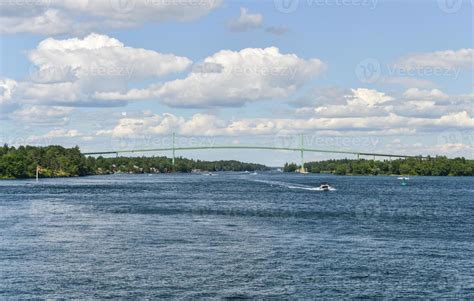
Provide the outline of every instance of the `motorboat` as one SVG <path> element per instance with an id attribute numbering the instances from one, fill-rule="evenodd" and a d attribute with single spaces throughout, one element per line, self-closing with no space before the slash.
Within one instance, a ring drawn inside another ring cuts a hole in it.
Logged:
<path id="1" fill-rule="evenodd" d="M 330 185 L 327 183 L 321 183 L 319 187 L 320 190 L 325 191 L 329 191 L 330 189 Z"/>
<path id="2" fill-rule="evenodd" d="M 408 184 L 408 182 L 409 178 L 407 177 L 398 177 L 398 179 L 402 181 L 400 182 L 401 186 L 407 186 Z"/>

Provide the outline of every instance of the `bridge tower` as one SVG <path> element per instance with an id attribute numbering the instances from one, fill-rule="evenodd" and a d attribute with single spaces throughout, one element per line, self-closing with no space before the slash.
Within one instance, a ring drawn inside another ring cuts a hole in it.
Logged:
<path id="1" fill-rule="evenodd" d="M 300 173 L 306 173 L 306 171 L 304 167 L 304 138 L 303 134 L 300 134 L 300 148 L 301 164 Z"/>
<path id="2" fill-rule="evenodd" d="M 175 132 L 173 132 L 172 137 L 172 165 L 174 171 L 175 168 Z"/>

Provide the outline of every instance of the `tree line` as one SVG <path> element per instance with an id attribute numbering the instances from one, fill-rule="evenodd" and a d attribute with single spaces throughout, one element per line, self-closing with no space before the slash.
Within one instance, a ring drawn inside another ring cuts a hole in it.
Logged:
<path id="1" fill-rule="evenodd" d="M 211 171 L 243 171 L 268 170 L 266 166 L 260 164 L 246 163 L 233 160 L 210 161 L 194 160 L 180 157 L 175 159 L 175 166 L 172 165 L 172 159 L 163 156 L 141 157 L 118 157 L 110 158 L 100 157 L 96 158 L 92 157 L 87 157 L 81 154 L 79 147 L 70 148 L 66 148 L 56 145 L 42 147 L 30 146 L 20 146 L 16 148 L 5 144 L 0 150 L 0 178 L 8 179 L 21 178 L 31 178 L 36 176 L 36 169 L 40 166 L 40 177 L 65 177 L 95 175 L 117 173 L 155 173 L 178 172 L 190 172 L 194 170 Z"/>
<path id="2" fill-rule="evenodd" d="M 362 159 L 356 160 L 343 159 L 341 160 L 330 160 L 314 162 L 308 162 L 303 165 L 308 172 L 315 173 L 329 173 L 339 175 L 406 175 L 429 176 L 474 176 L 474 160 L 468 160 L 464 158 L 459 158 L 449 159 L 446 157 L 441 156 L 437 157 L 424 159 L 412 158 L 391 160 L 379 161 Z M 299 169 L 300 165 L 293 163 L 286 163 L 284 167 L 284 171 L 289 172 L 293 172 Z"/>
<path id="3" fill-rule="evenodd" d="M 266 170 L 270 169 L 262 164 L 247 163 L 231 160 L 211 161 L 195 160 L 180 157 L 176 158 L 174 167 L 172 163 L 172 159 L 164 156 L 138 157 L 115 157 L 111 158 L 101 157 L 87 157 L 81 154 L 79 147 L 67 148 L 56 145 L 43 147 L 27 146 L 14 147 L 6 145 L 0 148 L 0 178 L 28 178 L 35 177 L 37 166 L 41 168 L 40 177 L 64 177 L 94 175 L 116 173 L 155 173 L 205 171 L 245 171 Z M 435 157 L 421 160 L 416 158 L 379 161 L 362 159 L 358 160 L 343 159 L 339 160 L 330 160 L 315 162 L 308 162 L 303 165 L 307 171 L 313 173 L 330 173 L 338 175 L 408 175 L 431 176 L 474 176 L 474 160 L 468 160 L 464 158 L 449 159 L 445 157 Z M 295 172 L 300 166 L 294 163 L 285 163 L 284 172 Z"/>

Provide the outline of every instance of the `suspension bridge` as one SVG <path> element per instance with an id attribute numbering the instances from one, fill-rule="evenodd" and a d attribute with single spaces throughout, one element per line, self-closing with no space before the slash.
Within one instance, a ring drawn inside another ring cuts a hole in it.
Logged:
<path id="1" fill-rule="evenodd" d="M 358 159 L 362 156 L 369 156 L 374 158 L 380 157 L 392 159 L 393 158 L 399 159 L 400 158 L 406 159 L 408 158 L 425 159 L 428 157 L 420 156 L 416 156 L 399 154 L 376 153 L 345 150 L 334 150 L 322 149 L 308 148 L 304 146 L 304 136 L 300 134 L 300 143 L 299 147 L 281 147 L 273 146 L 251 145 L 223 145 L 201 146 L 181 147 L 183 146 L 176 145 L 176 136 L 173 132 L 172 139 L 172 145 L 169 147 L 159 148 L 120 150 L 89 152 L 85 152 L 82 154 L 89 156 L 112 155 L 116 155 L 117 157 L 121 154 L 133 153 L 156 152 L 172 152 L 172 165 L 175 166 L 176 151 L 205 150 L 259 150 L 282 151 L 291 151 L 300 153 L 301 165 L 303 169 L 304 163 L 304 153 L 324 153 L 337 154 L 354 155 Z"/>

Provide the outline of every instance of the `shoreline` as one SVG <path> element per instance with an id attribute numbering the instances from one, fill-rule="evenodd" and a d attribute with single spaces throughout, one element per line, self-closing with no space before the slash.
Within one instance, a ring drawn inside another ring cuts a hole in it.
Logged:
<path id="1" fill-rule="evenodd" d="M 302 174 L 295 172 L 278 172 L 278 174 L 287 174 L 306 175 L 304 176 L 313 175 L 329 176 L 338 177 L 420 177 L 425 178 L 430 177 L 439 178 L 443 177 L 456 178 L 465 178 L 474 177 L 469 175 L 465 176 L 449 175 L 420 175 L 398 174 L 380 174 L 376 175 L 368 174 L 351 174 L 339 175 L 331 173 L 310 173 Z M 99 177 L 103 176 L 124 175 L 170 175 L 174 174 L 187 175 L 202 175 L 211 171 L 202 171 L 204 172 L 199 173 L 195 172 L 178 172 L 156 173 L 116 173 L 102 174 L 80 175 L 69 176 L 47 177 L 39 177 L 39 180 L 46 179 L 59 179 L 76 178 Z M 23 180 L 34 180 L 36 177 L 29 177 L 13 178 L 1 177 L 0 181 Z M 241 173 L 246 174 L 242 171 L 213 171 L 211 173 Z M 276 174 L 276 172 L 266 171 L 259 171 L 265 174 Z"/>

